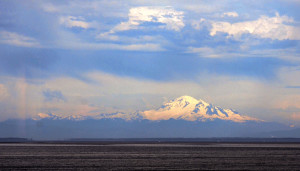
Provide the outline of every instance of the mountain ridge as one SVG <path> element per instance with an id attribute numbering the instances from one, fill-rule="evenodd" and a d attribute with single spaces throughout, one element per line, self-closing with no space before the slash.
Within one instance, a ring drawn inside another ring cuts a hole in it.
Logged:
<path id="1" fill-rule="evenodd" d="M 116 113 L 104 113 L 93 116 L 75 115 L 65 116 L 61 116 L 49 113 L 40 113 L 33 119 L 13 119 L 0 122 L 0 137 L 22 137 L 46 140 L 74 138 L 160 138 L 174 138 L 178 137 L 187 138 L 212 137 L 264 137 L 277 136 L 271 132 L 278 130 L 287 131 L 291 129 L 290 127 L 279 123 L 262 121 L 258 119 L 243 115 L 231 109 L 225 109 L 217 107 L 202 100 L 198 100 L 189 96 L 182 96 L 165 103 L 157 109 L 143 111 L 139 111 L 132 113 L 114 112 Z M 295 134 L 300 130 L 294 130 Z"/>

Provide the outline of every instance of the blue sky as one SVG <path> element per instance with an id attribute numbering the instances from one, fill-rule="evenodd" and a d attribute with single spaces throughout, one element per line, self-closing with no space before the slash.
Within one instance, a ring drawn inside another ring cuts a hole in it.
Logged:
<path id="1" fill-rule="evenodd" d="M 31 117 L 39 113 L 54 113 L 58 115 L 80 114 L 85 115 L 92 115 L 106 112 L 143 110 L 158 107 L 165 101 L 183 95 L 189 95 L 228 108 L 234 108 L 241 113 L 271 121 L 279 121 L 289 124 L 300 125 L 300 24 L 300 1 L 295 0 L 275 1 L 232 0 L 224 1 L 193 1 L 189 0 L 135 1 L 24 1 L 2 0 L 0 4 L 0 104 L 2 110 L 0 120 Z"/>

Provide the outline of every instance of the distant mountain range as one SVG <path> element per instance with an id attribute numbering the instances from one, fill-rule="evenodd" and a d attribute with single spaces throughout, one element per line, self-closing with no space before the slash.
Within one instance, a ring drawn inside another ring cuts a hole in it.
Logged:
<path id="1" fill-rule="evenodd" d="M 155 110 L 139 111 L 131 114 L 121 112 L 106 114 L 101 114 L 94 116 L 89 116 L 73 115 L 64 117 L 49 113 L 40 113 L 35 117 L 31 119 L 21 120 L 8 120 L 0 123 L 0 137 L 20 137 L 46 140 L 76 138 L 172 138 L 219 137 L 279 137 L 283 135 L 282 131 L 287 133 L 291 131 L 294 132 L 290 137 L 300 137 L 300 129 L 292 130 L 288 126 L 277 123 L 268 122 L 255 118 L 239 114 L 238 112 L 231 109 L 224 109 L 217 107 L 202 100 L 198 100 L 189 96 L 182 96 L 164 104 L 159 108 Z"/>
<path id="2" fill-rule="evenodd" d="M 188 96 L 182 96 L 162 105 L 159 109 L 154 110 L 142 111 L 128 114 L 120 112 L 107 114 L 100 114 L 95 116 L 91 116 L 73 115 L 65 117 L 60 116 L 49 113 L 47 114 L 43 113 L 39 113 L 36 117 L 32 118 L 35 120 L 47 119 L 58 120 L 72 120 L 77 121 L 91 119 L 118 118 L 126 120 L 136 120 L 145 119 L 155 121 L 162 120 L 177 119 L 191 121 L 201 121 L 203 122 L 208 121 L 212 121 L 216 119 L 238 122 L 255 121 L 259 122 L 263 120 L 261 120 L 247 116 L 242 116 L 237 112 L 231 109 L 224 109 L 217 107 L 202 100 L 196 100 L 195 98 Z"/>

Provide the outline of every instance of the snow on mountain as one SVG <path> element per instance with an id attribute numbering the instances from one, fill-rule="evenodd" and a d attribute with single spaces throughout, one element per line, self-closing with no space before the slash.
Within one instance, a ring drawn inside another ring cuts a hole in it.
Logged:
<path id="1" fill-rule="evenodd" d="M 50 113 L 41 113 L 37 114 L 37 116 L 32 119 L 35 120 L 49 119 L 54 120 L 67 120 L 78 121 L 90 119 L 96 119 L 94 120 L 105 119 L 117 119 L 115 118 L 126 120 L 130 120 L 141 119 L 141 117 L 137 112 L 135 113 L 129 114 L 121 112 L 116 112 L 114 113 L 104 113 L 97 115 L 93 116 L 75 115 L 64 116 L 60 116 Z"/>
<path id="2" fill-rule="evenodd" d="M 192 97 L 188 96 L 182 96 L 176 99 L 164 104 L 162 107 L 156 110 L 150 110 L 132 113 L 125 113 L 121 112 L 100 114 L 98 115 L 92 116 L 72 115 L 64 117 L 52 114 L 39 113 L 33 120 L 49 119 L 56 120 L 60 120 L 64 119 L 77 121 L 91 119 L 96 119 L 96 120 L 108 118 L 111 119 L 115 119 L 117 118 L 125 120 L 135 120 L 139 119 L 156 120 L 161 120 L 178 119 L 190 121 L 204 121 L 218 119 L 225 120 L 229 120 L 234 122 L 257 121 L 261 121 L 261 120 L 247 116 L 240 115 L 239 113 L 231 109 L 224 109 L 217 107 L 202 100 L 198 100 Z"/>
<path id="3" fill-rule="evenodd" d="M 258 119 L 247 116 L 243 116 L 231 109 L 224 109 L 217 107 L 202 100 L 198 100 L 192 97 L 188 96 L 182 96 L 174 100 L 164 104 L 162 107 L 156 110 L 149 110 L 142 113 L 145 119 L 152 120 L 160 120 L 177 119 L 181 119 L 191 121 L 195 121 L 197 120 L 202 121 L 218 119 L 225 120 L 230 120 L 235 122 L 256 121 L 261 121 Z"/>
<path id="4" fill-rule="evenodd" d="M 108 113 L 100 114 L 92 117 L 95 119 L 101 119 L 108 118 L 113 119 L 118 118 L 126 120 L 132 120 L 141 119 L 140 115 L 137 112 L 129 114 L 122 112 L 117 112 L 113 113 Z"/>
<path id="5" fill-rule="evenodd" d="M 79 115 L 75 115 L 65 116 L 67 117 L 60 116 L 50 113 L 38 113 L 40 114 L 36 114 L 38 115 L 32 119 L 35 120 L 47 119 L 56 120 L 63 120 L 63 119 L 76 121 L 85 120 L 89 118 L 88 116 Z"/>
<path id="6" fill-rule="evenodd" d="M 90 116 L 76 115 L 71 115 L 69 116 L 61 118 L 64 119 L 76 121 L 79 121 L 88 119 L 92 118 Z"/>
<path id="7" fill-rule="evenodd" d="M 63 117 L 53 114 L 49 113 L 45 114 L 47 113 L 38 113 L 37 116 L 34 117 L 33 120 L 37 120 L 46 119 L 58 120 L 63 119 Z"/>

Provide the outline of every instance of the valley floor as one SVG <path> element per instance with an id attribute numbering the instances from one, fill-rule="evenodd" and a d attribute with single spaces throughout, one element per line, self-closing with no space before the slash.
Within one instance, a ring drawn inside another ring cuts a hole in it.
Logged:
<path id="1" fill-rule="evenodd" d="M 183 170 L 261 170 L 300 170 L 300 143 L 127 143 L 114 142 L 108 143 L 94 143 L 0 143 L 0 170 L 174 170 L 178 169 Z"/>

